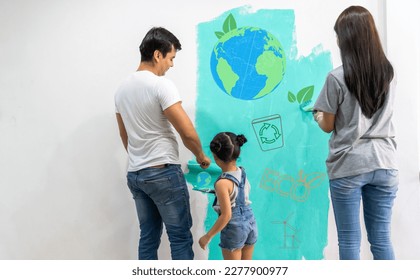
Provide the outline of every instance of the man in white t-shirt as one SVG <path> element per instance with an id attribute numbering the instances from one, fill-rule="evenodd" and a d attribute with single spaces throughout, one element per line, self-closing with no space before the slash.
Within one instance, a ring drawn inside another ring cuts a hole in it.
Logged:
<path id="1" fill-rule="evenodd" d="M 164 223 L 170 243 L 172 259 L 193 259 L 194 255 L 192 248 L 193 240 L 191 232 L 192 220 L 190 212 L 189 195 L 185 179 L 179 163 L 179 151 L 175 133 L 173 127 L 179 134 L 183 143 L 195 156 L 202 168 L 207 168 L 211 161 L 203 152 L 201 142 L 195 129 L 190 119 L 182 107 L 179 93 L 173 82 L 163 76 L 172 65 L 177 51 L 181 50 L 181 45 L 178 39 L 169 31 L 160 27 L 154 27 L 146 34 L 140 46 L 141 59 L 140 64 L 136 72 L 131 74 L 120 86 L 115 95 L 116 114 L 120 135 L 124 146 L 128 153 L 129 162 L 127 176 L 127 183 L 135 201 L 140 227 L 140 238 L 138 252 L 138 259 L 158 259 L 157 253 Z"/>

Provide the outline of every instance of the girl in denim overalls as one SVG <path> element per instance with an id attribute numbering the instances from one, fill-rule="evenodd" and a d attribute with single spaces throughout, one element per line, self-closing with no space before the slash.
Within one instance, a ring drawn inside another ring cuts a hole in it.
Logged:
<path id="1" fill-rule="evenodd" d="M 253 212 L 250 206 L 249 196 L 250 186 L 243 168 L 236 165 L 236 161 L 240 153 L 240 148 L 247 140 L 244 135 L 236 135 L 230 132 L 224 132 L 216 135 L 210 143 L 210 149 L 213 154 L 216 164 L 221 168 L 223 172 L 215 182 L 216 197 L 214 202 L 213 207 L 219 216 L 212 228 L 206 234 L 200 238 L 199 243 L 204 250 L 210 241 L 219 231 L 221 241 L 219 245 L 222 249 L 223 258 L 226 260 L 247 260 L 252 259 L 254 245 L 257 240 L 257 228 Z"/>

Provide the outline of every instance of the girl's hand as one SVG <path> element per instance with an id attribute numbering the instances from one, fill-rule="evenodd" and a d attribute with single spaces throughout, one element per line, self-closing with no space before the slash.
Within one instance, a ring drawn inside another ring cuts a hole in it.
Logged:
<path id="1" fill-rule="evenodd" d="M 199 244 L 202 249 L 205 250 L 207 246 L 210 241 L 210 238 L 207 234 L 203 236 L 199 239 Z"/>

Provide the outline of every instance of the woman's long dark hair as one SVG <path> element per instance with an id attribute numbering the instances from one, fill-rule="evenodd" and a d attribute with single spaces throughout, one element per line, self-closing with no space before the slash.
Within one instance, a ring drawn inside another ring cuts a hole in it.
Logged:
<path id="1" fill-rule="evenodd" d="M 335 24 L 334 29 L 337 35 L 344 71 L 344 76 L 347 87 L 357 100 L 361 108 L 362 112 L 366 117 L 371 118 L 383 105 L 388 92 L 390 83 L 394 76 L 394 71 L 392 66 L 386 57 L 383 50 L 373 17 L 367 9 L 359 6 L 351 6 L 343 11 L 338 18 Z"/>

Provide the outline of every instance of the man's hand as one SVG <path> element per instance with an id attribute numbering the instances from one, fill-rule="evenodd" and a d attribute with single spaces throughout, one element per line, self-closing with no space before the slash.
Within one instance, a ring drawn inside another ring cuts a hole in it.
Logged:
<path id="1" fill-rule="evenodd" d="M 204 157 L 196 158 L 196 160 L 200 165 L 201 168 L 206 169 L 210 166 L 211 161 L 208 157 L 204 155 Z"/>

